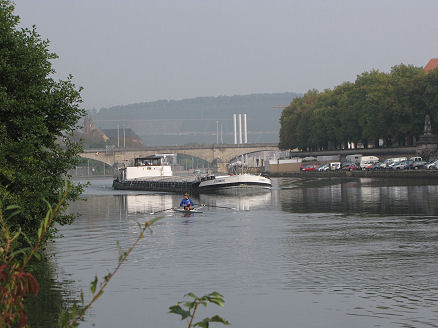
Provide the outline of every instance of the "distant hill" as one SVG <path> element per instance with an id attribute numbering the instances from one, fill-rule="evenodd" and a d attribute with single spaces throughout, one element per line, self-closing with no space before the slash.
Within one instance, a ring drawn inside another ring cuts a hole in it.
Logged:
<path id="1" fill-rule="evenodd" d="M 279 121 L 282 109 L 272 106 L 287 106 L 296 97 L 301 95 L 296 93 L 276 93 L 274 94 L 258 94 L 234 96 L 205 97 L 180 100 L 164 100 L 104 108 L 100 109 L 97 113 L 90 113 L 97 127 L 104 129 L 131 128 L 142 140 L 146 146 L 169 145 L 179 145 L 190 143 L 211 144 L 216 142 L 218 137 L 219 142 L 234 143 L 233 122 L 233 114 L 247 114 L 248 130 L 248 142 L 279 142 L 278 136 L 280 125 Z M 219 136 L 217 137 L 217 130 L 219 130 Z"/>
<path id="2" fill-rule="evenodd" d="M 91 118 L 88 116 L 84 118 L 83 124 L 83 128 L 74 132 L 73 139 L 77 141 L 81 140 L 84 148 L 104 148 L 105 146 L 112 145 L 123 147 L 135 147 L 144 146 L 143 142 L 137 134 L 129 128 L 111 129 L 106 129 L 104 130 L 97 127 Z"/>

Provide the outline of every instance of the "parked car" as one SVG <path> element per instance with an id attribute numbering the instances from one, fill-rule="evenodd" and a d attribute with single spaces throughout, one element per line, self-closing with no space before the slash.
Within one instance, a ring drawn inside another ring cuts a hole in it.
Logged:
<path id="1" fill-rule="evenodd" d="M 410 160 L 403 160 L 405 161 L 401 161 L 391 166 L 392 169 L 398 170 L 402 170 L 409 169 L 410 164 L 414 162 Z"/>
<path id="2" fill-rule="evenodd" d="M 357 170 L 361 168 L 356 164 L 354 163 L 344 163 L 341 169 L 347 171 Z"/>
<path id="3" fill-rule="evenodd" d="M 301 167 L 301 171 L 314 171 L 320 166 L 316 164 L 309 164 L 307 165 L 302 165 Z"/>
<path id="4" fill-rule="evenodd" d="M 380 162 L 377 162 L 372 165 L 371 166 L 369 169 L 370 170 L 380 170 L 386 167 L 385 165 L 384 167 L 384 163 Z"/>
<path id="5" fill-rule="evenodd" d="M 430 163 L 425 164 L 424 168 L 427 169 L 436 169 L 438 165 L 438 160 L 433 160 L 429 162 Z"/>
<path id="6" fill-rule="evenodd" d="M 322 172 L 331 170 L 330 169 L 330 164 L 325 164 L 317 168 L 317 171 Z"/>
<path id="7" fill-rule="evenodd" d="M 379 161 L 379 158 L 375 156 L 363 156 L 361 159 L 360 164 L 360 168 L 363 169 L 370 169 L 373 164 Z"/>
<path id="8" fill-rule="evenodd" d="M 339 170 L 341 167 L 341 163 L 339 162 L 332 162 L 328 165 L 330 166 L 330 170 Z"/>
<path id="9" fill-rule="evenodd" d="M 426 161 L 414 161 L 409 165 L 409 169 L 415 169 L 415 170 L 419 169 L 423 169 L 424 167 L 427 163 Z"/>

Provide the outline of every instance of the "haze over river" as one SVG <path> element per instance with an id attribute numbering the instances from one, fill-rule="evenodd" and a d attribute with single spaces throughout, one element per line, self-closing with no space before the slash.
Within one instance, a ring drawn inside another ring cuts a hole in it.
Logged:
<path id="1" fill-rule="evenodd" d="M 178 315 L 168 314 L 168 309 L 190 291 L 201 296 L 216 290 L 225 296 L 225 308 L 212 304 L 199 310 L 199 321 L 208 315 L 218 314 L 230 321 L 233 327 L 438 327 L 438 181 L 389 179 L 329 178 L 319 179 L 273 178 L 273 190 L 255 194 L 213 195 L 203 194 L 193 197 L 194 202 L 234 208 L 205 207 L 202 213 L 187 217 L 172 211 L 164 212 L 165 218 L 152 226 L 153 233 L 146 235 L 114 278 L 105 292 L 89 312 L 80 327 L 187 327 Z M 85 193 L 86 200 L 75 203 L 71 209 L 83 215 L 70 226 L 59 227 L 62 235 L 51 248 L 54 283 L 42 293 L 38 308 L 53 306 L 53 298 L 43 296 L 61 290 L 64 302 L 79 296 L 82 287 L 88 300 L 90 283 L 96 274 L 101 279 L 117 265 L 117 240 L 125 251 L 138 235 L 139 229 L 136 222 L 142 223 L 154 217 L 150 212 L 178 206 L 183 195 L 159 193 L 112 191 L 110 180 L 95 180 Z M 48 309 L 49 314 L 32 323 L 32 327 L 48 327 L 57 325 Z"/>

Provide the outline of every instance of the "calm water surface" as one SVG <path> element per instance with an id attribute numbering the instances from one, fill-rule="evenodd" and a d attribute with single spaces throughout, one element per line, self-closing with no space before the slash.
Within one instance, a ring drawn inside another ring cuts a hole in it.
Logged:
<path id="1" fill-rule="evenodd" d="M 272 191 L 255 194 L 205 195 L 194 196 L 195 202 L 236 208 L 234 210 L 212 207 L 205 208 L 203 213 L 188 217 L 170 211 L 164 212 L 165 218 L 152 227 L 153 232 L 145 237 L 88 315 L 80 327 L 186 327 L 176 315 L 168 314 L 168 308 L 190 291 L 201 295 L 217 290 L 224 295 L 226 303 L 224 309 L 213 305 L 201 310 L 199 319 L 217 313 L 229 320 L 234 327 L 438 327 L 438 184 L 419 180 L 349 179 L 274 179 Z M 86 201 L 75 203 L 72 210 L 83 214 L 73 225 L 59 228 L 63 236 L 52 247 L 56 283 L 50 288 L 62 290 L 64 299 L 79 297 L 80 289 L 87 290 L 96 273 L 101 278 L 116 266 L 118 255 L 116 240 L 125 249 L 133 242 L 139 231 L 137 224 L 154 217 L 151 212 L 178 206 L 181 195 L 113 191 L 109 180 L 95 180 L 85 193 Z M 39 319 L 33 326 L 57 326 L 50 317 Z M 50 306 L 50 299 L 39 302 L 39 307 Z"/>

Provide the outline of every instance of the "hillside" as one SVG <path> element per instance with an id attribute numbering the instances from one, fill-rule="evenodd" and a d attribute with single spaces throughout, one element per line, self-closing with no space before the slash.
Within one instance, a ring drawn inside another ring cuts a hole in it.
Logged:
<path id="1" fill-rule="evenodd" d="M 139 136 L 135 134 L 135 132 L 128 128 L 123 129 L 106 129 L 104 130 L 97 127 L 91 118 L 87 116 L 84 118 L 83 125 L 83 129 L 76 130 L 73 136 L 73 140 L 82 142 L 84 148 L 103 148 L 107 146 L 112 145 L 123 147 L 135 147 L 144 146 L 142 141 Z"/>
<path id="2" fill-rule="evenodd" d="M 287 106 L 298 93 L 277 93 L 275 94 L 257 94 L 238 96 L 207 97 L 179 100 L 164 100 L 104 108 L 100 109 L 97 113 L 90 113 L 97 127 L 104 129 L 116 129 L 118 124 L 120 128 L 131 128 L 142 140 L 146 146 L 167 145 L 180 145 L 188 143 L 200 143 L 207 144 L 216 143 L 217 123 L 219 127 L 219 143 L 221 139 L 221 125 L 223 143 L 234 143 L 233 128 L 233 114 L 247 114 L 248 130 L 248 142 L 279 142 L 279 137 L 280 119 L 282 108 L 272 108 L 279 105 Z"/>

